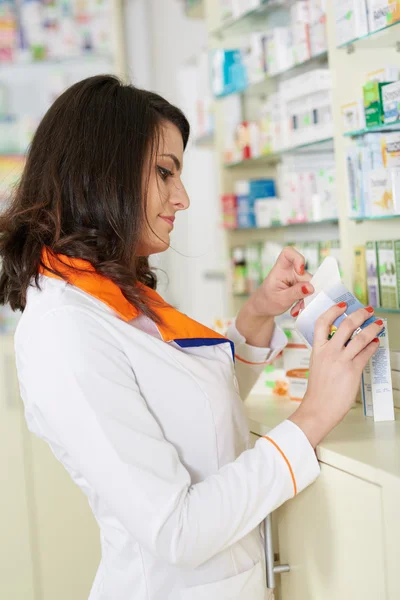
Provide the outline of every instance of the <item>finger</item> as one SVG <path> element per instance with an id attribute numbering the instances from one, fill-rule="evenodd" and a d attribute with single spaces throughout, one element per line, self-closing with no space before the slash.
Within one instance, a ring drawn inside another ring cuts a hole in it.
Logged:
<path id="1" fill-rule="evenodd" d="M 292 308 L 290 312 L 291 316 L 294 318 L 296 318 L 305 307 L 304 299 L 296 303 Z"/>
<path id="2" fill-rule="evenodd" d="M 293 304 L 301 300 L 314 293 L 314 287 L 309 283 L 300 282 L 295 284 L 280 293 L 284 294 L 288 304 Z"/>
<path id="3" fill-rule="evenodd" d="M 297 275 L 301 276 L 305 276 L 305 260 L 304 256 L 297 251 L 294 247 L 286 246 L 282 251 L 278 258 L 277 262 L 281 267 L 285 269 L 294 268 Z"/>
<path id="4" fill-rule="evenodd" d="M 337 348 L 341 348 L 345 346 L 352 336 L 357 329 L 366 321 L 373 316 L 374 310 L 372 307 L 366 307 L 358 310 L 346 317 L 344 321 L 340 325 L 334 337 L 334 342 Z"/>
<path id="5" fill-rule="evenodd" d="M 379 348 L 380 342 L 379 338 L 374 338 L 371 343 L 364 348 L 356 357 L 353 362 L 356 367 L 361 371 L 365 368 L 369 361 Z"/>
<path id="6" fill-rule="evenodd" d="M 368 346 L 377 337 L 384 327 L 384 323 L 382 320 L 378 320 L 373 323 L 364 329 L 351 340 L 347 346 L 345 350 L 345 356 L 351 360 L 352 360 Z"/>
<path id="7" fill-rule="evenodd" d="M 331 329 L 332 325 L 340 316 L 344 314 L 347 307 L 346 303 L 342 302 L 334 306 L 333 306 L 324 313 L 317 319 L 314 332 L 314 346 L 322 346 L 326 344 L 331 334 Z"/>

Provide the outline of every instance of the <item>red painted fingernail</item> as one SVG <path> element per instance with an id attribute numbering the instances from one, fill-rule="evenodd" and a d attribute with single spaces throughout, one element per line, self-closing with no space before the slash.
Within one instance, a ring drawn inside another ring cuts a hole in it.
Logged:
<path id="1" fill-rule="evenodd" d="M 300 311 L 297 311 L 292 313 L 292 317 L 297 317 L 298 316 Z"/>
<path id="2" fill-rule="evenodd" d="M 301 287 L 303 294 L 308 294 L 309 292 L 308 288 L 306 286 L 302 286 L 302 289 Z"/>
<path id="3" fill-rule="evenodd" d="M 383 320 L 377 320 L 376 323 L 376 325 L 381 326 L 383 325 Z"/>
<path id="4" fill-rule="evenodd" d="M 379 338 L 374 338 L 373 342 L 377 343 L 381 343 L 380 342 Z"/>
<path id="5" fill-rule="evenodd" d="M 303 265 L 301 265 L 299 270 L 299 274 L 302 275 L 304 275 L 305 270 L 305 266 Z"/>
<path id="6" fill-rule="evenodd" d="M 336 305 L 340 308 L 344 308 L 348 305 L 344 302 L 341 302 Z"/>
<path id="7" fill-rule="evenodd" d="M 374 312 L 374 308 L 370 306 L 365 309 L 370 313 L 373 313 Z"/>

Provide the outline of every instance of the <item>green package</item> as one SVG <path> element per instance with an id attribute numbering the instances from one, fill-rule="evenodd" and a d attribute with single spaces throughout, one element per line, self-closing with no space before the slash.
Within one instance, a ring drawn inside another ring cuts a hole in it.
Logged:
<path id="1" fill-rule="evenodd" d="M 363 86 L 364 111 L 365 113 L 366 127 L 368 128 L 382 125 L 384 122 L 384 115 L 382 95 L 382 88 L 393 82 L 386 82 L 370 81 Z"/>
<path id="2" fill-rule="evenodd" d="M 396 271 L 395 241 L 380 241 L 377 243 L 378 251 L 378 259 L 379 277 L 382 307 L 389 309 L 398 309 L 398 285 Z"/>

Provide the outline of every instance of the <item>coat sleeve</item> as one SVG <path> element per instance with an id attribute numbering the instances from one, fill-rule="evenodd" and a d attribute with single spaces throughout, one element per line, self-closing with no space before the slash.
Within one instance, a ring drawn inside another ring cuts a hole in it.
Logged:
<path id="1" fill-rule="evenodd" d="M 270 343 L 270 347 L 261 348 L 252 346 L 246 343 L 245 339 L 236 328 L 235 319 L 228 329 L 227 336 L 234 344 L 235 348 L 235 364 L 240 393 L 243 400 L 245 400 L 261 374 L 264 367 L 274 361 L 276 357 L 280 354 L 287 344 L 287 337 L 281 328 L 276 326 Z"/>
<path id="2" fill-rule="evenodd" d="M 88 313 L 74 307 L 64 307 L 45 315 L 38 323 L 35 335 L 17 345 L 17 360 L 22 397 L 42 436 L 54 446 L 62 449 L 68 465 L 81 475 L 119 521 L 141 545 L 154 555 L 171 564 L 193 568 L 200 565 L 250 532 L 273 510 L 314 481 L 319 473 L 318 463 L 313 450 L 302 431 L 291 422 L 285 422 L 270 432 L 268 438 L 259 440 L 254 449 L 246 451 L 234 461 L 199 483 L 192 485 L 189 473 L 180 461 L 176 448 L 165 439 L 160 425 L 149 409 L 140 391 L 133 368 L 112 333 Z"/>

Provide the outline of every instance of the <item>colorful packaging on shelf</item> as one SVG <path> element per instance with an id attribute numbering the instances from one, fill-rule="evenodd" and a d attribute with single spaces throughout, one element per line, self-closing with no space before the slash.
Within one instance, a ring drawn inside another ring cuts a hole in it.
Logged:
<path id="1" fill-rule="evenodd" d="M 398 286 L 396 268 L 397 258 L 396 260 L 395 242 L 391 241 L 377 241 L 378 256 L 379 276 L 380 295 L 382 307 L 389 309 L 398 309 Z"/>
<path id="2" fill-rule="evenodd" d="M 244 64 L 242 51 L 238 49 L 230 50 L 217 49 L 211 53 L 212 77 L 212 89 L 215 96 L 219 97 L 241 91 L 247 88 L 247 76 L 246 69 Z"/>
<path id="3" fill-rule="evenodd" d="M 396 81 L 396 82 L 385 85 L 382 89 L 382 100 L 383 120 L 385 124 L 389 124 L 394 123 L 400 120 L 400 81 Z"/>
<path id="4" fill-rule="evenodd" d="M 237 197 L 233 194 L 226 194 L 221 197 L 222 211 L 223 223 L 223 227 L 227 229 L 235 229 L 238 227 L 237 220 Z"/>
<path id="5" fill-rule="evenodd" d="M 305 307 L 296 320 L 296 328 L 303 337 L 309 347 L 312 347 L 314 339 L 314 330 L 315 324 L 318 318 L 331 307 L 341 301 L 346 302 L 347 306 L 346 312 L 333 323 L 331 330 L 331 337 L 334 335 L 338 328 L 345 318 L 363 306 L 359 301 L 346 287 L 341 280 L 338 266 L 334 258 L 328 256 L 319 268 L 312 279 L 311 282 L 315 289 L 315 293 L 311 296 L 305 299 Z M 370 324 L 376 321 L 376 317 L 373 316 L 354 332 L 353 336 L 357 334 Z"/>
<path id="6" fill-rule="evenodd" d="M 389 26 L 400 20 L 400 4 L 399 0 L 367 0 L 369 23 L 369 28 L 371 33 Z"/>
<path id="7" fill-rule="evenodd" d="M 280 200 L 271 196 L 270 198 L 261 198 L 256 200 L 255 203 L 256 227 L 261 228 L 268 228 L 272 226 L 287 224 L 286 217 L 284 211 L 284 203 Z"/>
<path id="8" fill-rule="evenodd" d="M 358 38 L 366 36 L 368 33 L 368 25 L 367 10 L 365 0 L 335 0 L 335 17 L 336 37 L 337 45 L 339 46 L 350 42 Z"/>
<path id="9" fill-rule="evenodd" d="M 254 202 L 250 198 L 250 182 L 247 180 L 240 180 L 235 182 L 235 194 L 237 198 L 237 224 L 239 228 L 251 228 L 256 227 L 254 207 Z"/>
<path id="10" fill-rule="evenodd" d="M 375 422 L 392 421 L 395 419 L 394 412 L 394 404 L 390 363 L 390 355 L 388 333 L 387 325 L 380 336 L 380 344 L 378 350 L 370 360 L 363 373 L 362 386 L 362 397 L 365 416 L 373 417 Z"/>
<path id="11" fill-rule="evenodd" d="M 353 284 L 354 294 L 359 301 L 364 305 L 368 305 L 368 290 L 367 279 L 366 256 L 366 250 L 365 246 L 358 246 L 354 248 L 354 280 Z"/>
<path id="12" fill-rule="evenodd" d="M 368 299 L 368 305 L 378 308 L 381 306 L 380 297 L 379 274 L 377 244 L 375 241 L 366 242 L 366 249 L 365 254 L 367 277 Z"/>
<path id="13" fill-rule="evenodd" d="M 366 124 L 367 128 L 372 127 L 380 126 L 384 121 L 383 96 L 382 96 L 384 87 L 385 87 L 391 84 L 388 82 L 381 83 L 377 81 L 368 81 L 363 87 L 364 108 Z"/>
<path id="14" fill-rule="evenodd" d="M 364 148 L 352 146 L 352 147 L 347 148 L 346 159 L 349 190 L 349 213 L 351 217 L 356 218 L 364 215 L 364 206 L 365 196 L 364 192 L 366 188 L 364 182 L 363 159 L 366 153 Z"/>

